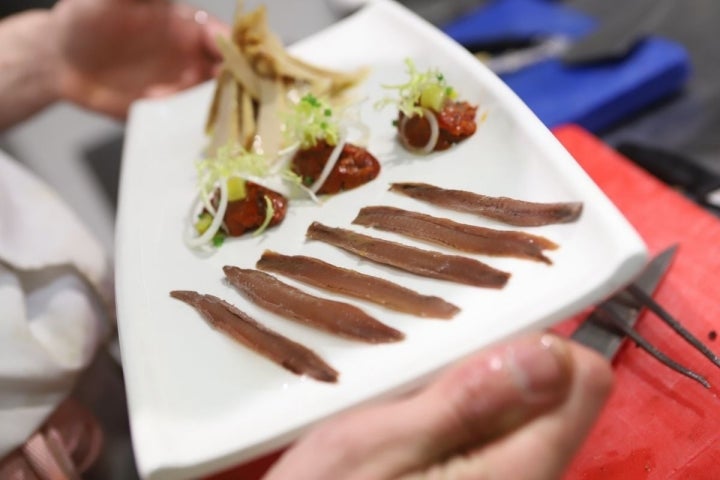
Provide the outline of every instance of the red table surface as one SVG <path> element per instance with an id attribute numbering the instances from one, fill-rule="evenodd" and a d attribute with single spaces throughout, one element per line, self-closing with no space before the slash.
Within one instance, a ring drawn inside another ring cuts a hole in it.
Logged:
<path id="1" fill-rule="evenodd" d="M 720 371 L 649 312 L 640 317 L 636 329 L 665 353 L 704 375 L 714 387 L 710 390 L 668 369 L 629 342 L 623 346 L 614 361 L 616 381 L 612 396 L 588 439 L 574 460 L 563 480 L 611 479 L 615 480 L 720 479 Z M 720 221 L 638 167 L 584 129 L 570 125 L 555 130 L 558 139 L 640 233 L 652 255 L 677 242 L 679 249 L 672 266 L 656 293 L 655 299 L 713 350 L 720 353 L 720 340 L 711 340 L 710 332 L 720 331 Z M 207 480 L 259 479 L 279 454 L 274 453 Z M 570 334 L 582 319 L 583 314 L 559 324 L 554 330 L 562 334 Z"/>
<path id="2" fill-rule="evenodd" d="M 653 479 L 720 479 L 720 370 L 676 335 L 654 315 L 647 313 L 640 317 L 636 330 L 665 352 L 705 376 L 714 387 L 710 390 L 666 368 L 628 341 L 615 359 L 616 382 L 615 390 L 595 428 L 566 475 L 565 479 Z M 653 255 L 673 243 L 680 244 L 673 265 L 654 296 L 662 305 L 714 351 L 720 353 L 720 340 L 711 341 L 710 332 L 720 331 L 720 221 L 644 171 L 586 132 L 576 127 L 563 127 L 555 132 L 563 144 L 639 232 Z M 570 332 L 574 320 L 558 326 L 558 330 Z"/>

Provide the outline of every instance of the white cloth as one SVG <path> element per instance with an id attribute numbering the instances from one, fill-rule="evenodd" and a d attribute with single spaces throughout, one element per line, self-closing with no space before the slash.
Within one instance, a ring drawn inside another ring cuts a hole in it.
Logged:
<path id="1" fill-rule="evenodd" d="M 111 267 L 103 249 L 56 193 L 24 168 L 0 151 L 0 459 L 24 442 L 70 392 L 78 375 L 90 362 L 102 338 L 108 333 L 106 312 L 111 311 L 112 287 Z"/>

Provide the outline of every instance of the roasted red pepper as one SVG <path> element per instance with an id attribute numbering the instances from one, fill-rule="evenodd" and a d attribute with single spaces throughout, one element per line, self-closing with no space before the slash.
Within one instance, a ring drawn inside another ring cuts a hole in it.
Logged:
<path id="1" fill-rule="evenodd" d="M 239 236 L 249 231 L 255 230 L 264 223 L 267 213 L 267 207 L 265 197 L 269 198 L 273 208 L 273 214 L 268 226 L 273 226 L 281 223 L 287 213 L 288 201 L 283 195 L 252 182 L 246 182 L 246 196 L 242 199 L 229 201 L 224 217 L 224 222 L 229 236 Z"/>
<path id="2" fill-rule="evenodd" d="M 321 194 L 333 194 L 345 190 L 352 189 L 369 182 L 378 176 L 380 169 L 380 162 L 364 148 L 346 143 L 343 148 L 339 158 L 328 177 L 316 193 Z M 320 139 L 313 147 L 301 150 L 294 156 L 291 165 L 291 170 L 296 174 L 302 177 L 303 181 L 306 186 L 312 185 L 321 174 L 327 162 L 335 147 Z"/>
<path id="3" fill-rule="evenodd" d="M 432 150 L 437 151 L 447 150 L 453 143 L 458 143 L 474 134 L 477 127 L 475 118 L 477 107 L 463 101 L 447 101 L 440 112 L 432 112 L 438 121 L 439 133 L 438 140 Z M 402 126 L 402 131 L 397 132 L 403 137 L 403 143 L 418 149 L 425 147 L 430 139 L 431 131 L 428 119 L 423 116 L 417 115 L 404 119 L 404 114 L 400 111 L 398 119 L 398 126 Z"/>

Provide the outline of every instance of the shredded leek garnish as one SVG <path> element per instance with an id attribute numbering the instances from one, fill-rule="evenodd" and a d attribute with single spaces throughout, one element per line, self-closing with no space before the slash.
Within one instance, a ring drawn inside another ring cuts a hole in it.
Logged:
<path id="1" fill-rule="evenodd" d="M 314 202 L 319 204 L 320 202 L 315 194 L 305 183 L 306 179 L 289 169 L 287 169 L 282 171 L 282 176 L 284 180 L 293 185 L 294 185 L 306 194 Z"/>
<path id="2" fill-rule="evenodd" d="M 230 143 L 218 148 L 216 156 L 204 159 L 196 163 L 196 167 L 198 174 L 198 187 L 203 198 L 210 198 L 220 182 L 226 182 L 232 177 L 265 176 L 268 170 L 267 162 L 263 156 L 246 150 L 238 144 Z"/>
<path id="3" fill-rule="evenodd" d="M 197 235 L 186 239 L 187 244 L 193 247 L 206 247 L 209 243 L 218 248 L 224 241 L 226 235 L 221 228 L 228 201 L 241 199 L 245 194 L 245 180 L 250 177 L 261 177 L 267 174 L 268 166 L 264 157 L 258 154 L 250 152 L 239 145 L 232 142 L 218 148 L 215 157 L 206 158 L 196 163 L 198 188 L 197 206 L 205 209 L 199 215 L 192 219 L 194 229 Z M 220 190 L 220 195 L 215 206 L 213 200 L 216 190 Z"/>
<path id="4" fill-rule="evenodd" d="M 323 140 L 330 145 L 335 145 L 339 137 L 339 130 L 338 123 L 333 114 L 333 110 L 328 103 L 311 94 L 306 94 L 299 100 L 287 115 L 284 124 L 286 140 L 289 144 L 299 144 L 301 150 L 315 146 L 319 140 Z"/>
<path id="5" fill-rule="evenodd" d="M 387 105 L 395 105 L 407 117 L 418 115 L 423 116 L 423 107 L 437 112 L 441 110 L 445 101 L 457 98 L 457 93 L 455 89 L 448 85 L 444 75 L 436 69 L 429 69 L 423 72 L 418 71 L 413 61 L 407 57 L 405 62 L 410 79 L 406 83 L 394 85 L 383 85 L 384 88 L 398 91 L 398 98 L 385 98 L 378 101 L 375 106 L 381 108 Z"/>
<path id="6" fill-rule="evenodd" d="M 303 178 L 299 175 L 289 169 L 286 169 L 281 172 L 282 178 L 292 184 L 299 186 L 303 186 Z"/>
<path id="7" fill-rule="evenodd" d="M 275 212 L 274 207 L 270 198 L 265 194 L 264 198 L 266 206 L 265 217 L 262 224 L 253 232 L 253 236 L 258 236 L 262 234 L 266 230 L 270 223 L 273 217 Z"/>
<path id="8" fill-rule="evenodd" d="M 185 239 L 186 244 L 192 248 L 205 247 L 213 240 L 220 230 L 223 219 L 227 208 L 228 198 L 228 190 L 227 183 L 224 181 L 219 183 L 219 191 L 220 193 L 217 206 L 217 210 L 212 210 L 211 215 L 213 216 L 212 221 L 199 236 L 186 234 Z M 197 215 L 196 211 L 198 207 L 203 207 L 205 203 L 201 193 L 199 193 L 191 211 L 191 215 Z M 196 228 L 191 228 L 193 232 L 197 233 Z M 196 221 L 192 218 L 192 222 Z"/>
<path id="9" fill-rule="evenodd" d="M 342 140 L 335 145 L 320 174 L 308 187 L 313 193 L 317 193 L 320 190 L 338 162 L 345 146 L 345 141 Z M 304 183 L 305 179 L 303 179 Z"/>
<path id="10" fill-rule="evenodd" d="M 410 144 L 407 137 L 404 134 L 407 122 L 410 117 L 404 117 L 400 122 L 398 126 L 399 132 L 401 133 L 400 140 L 407 149 L 418 154 L 428 154 L 432 152 L 437 144 L 439 136 L 439 124 L 437 119 L 434 114 L 423 107 L 422 110 L 430 128 L 430 134 L 425 145 L 419 147 Z"/>

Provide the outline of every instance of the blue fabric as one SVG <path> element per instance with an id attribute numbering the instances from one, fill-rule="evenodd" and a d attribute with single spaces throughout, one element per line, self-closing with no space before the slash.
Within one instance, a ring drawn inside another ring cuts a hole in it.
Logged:
<path id="1" fill-rule="evenodd" d="M 560 34 L 573 38 L 577 38 L 588 33 L 597 26 L 597 22 L 592 18 L 577 11 L 558 4 L 540 0 L 493 0 L 466 15 L 451 22 L 443 27 L 443 31 L 463 45 L 468 46 L 516 40 L 526 40 Z"/>
<path id="2" fill-rule="evenodd" d="M 577 66 L 569 66 L 556 59 L 544 60 L 517 71 L 500 76 L 549 128 L 568 123 L 576 123 L 593 132 L 604 130 L 636 114 L 653 104 L 678 92 L 687 81 L 691 72 L 689 56 L 685 49 L 677 43 L 660 37 L 648 37 L 640 42 L 625 58 L 617 61 Z M 443 30 L 450 36 L 469 48 L 482 44 L 493 45 L 509 41 L 530 40 L 559 34 L 578 39 L 597 27 L 595 20 L 565 6 L 542 0 L 495 0 L 481 8 L 446 25 Z"/>

